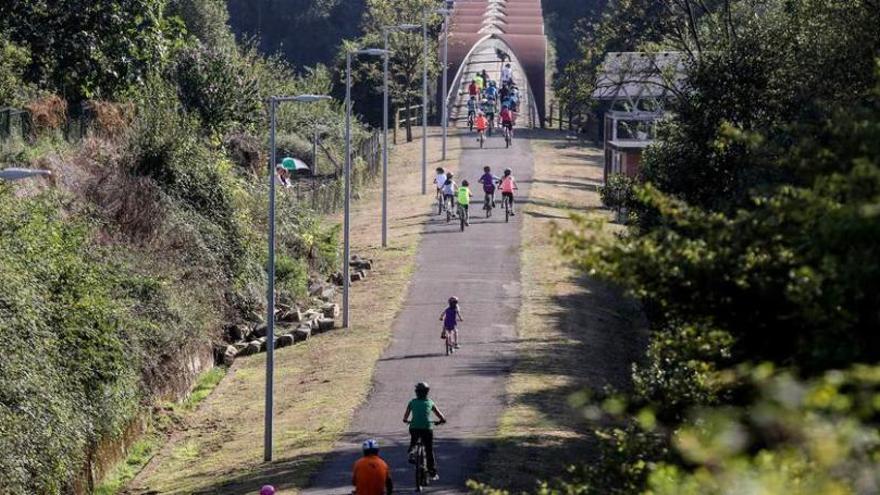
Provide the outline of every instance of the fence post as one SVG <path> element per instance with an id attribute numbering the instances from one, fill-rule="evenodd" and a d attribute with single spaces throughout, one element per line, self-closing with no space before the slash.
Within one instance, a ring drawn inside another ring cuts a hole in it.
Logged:
<path id="1" fill-rule="evenodd" d="M 393 131 L 393 144 L 396 145 L 397 143 L 397 133 L 400 123 L 400 110 L 399 108 L 395 110 L 394 126 Z"/>

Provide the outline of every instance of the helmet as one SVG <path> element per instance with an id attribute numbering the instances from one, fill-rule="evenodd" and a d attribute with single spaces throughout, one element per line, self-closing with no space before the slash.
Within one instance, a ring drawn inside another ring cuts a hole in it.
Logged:
<path id="1" fill-rule="evenodd" d="M 453 296 L 448 299 L 448 302 L 450 305 L 459 303 L 458 302 L 458 298 L 454 296 Z"/>
<path id="2" fill-rule="evenodd" d="M 362 449 L 365 453 L 368 452 L 378 452 L 379 448 L 379 444 L 377 440 L 373 439 L 368 439 L 362 443 Z"/>
<path id="3" fill-rule="evenodd" d="M 274 495 L 276 491 L 274 487 L 271 485 L 266 485 L 262 487 L 260 491 L 260 495 Z"/>
<path id="4" fill-rule="evenodd" d="M 421 392 L 426 393 L 430 391 L 430 386 L 425 382 L 420 382 L 415 385 L 415 390 L 417 394 Z"/>
<path id="5" fill-rule="evenodd" d="M 506 175 L 510 175 L 512 172 L 513 171 L 509 168 L 505 168 L 504 173 Z"/>

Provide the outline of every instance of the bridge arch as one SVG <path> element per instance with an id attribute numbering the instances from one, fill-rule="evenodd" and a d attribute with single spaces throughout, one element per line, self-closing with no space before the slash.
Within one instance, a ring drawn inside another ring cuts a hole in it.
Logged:
<path id="1" fill-rule="evenodd" d="M 496 81 L 500 76 L 501 61 L 496 57 L 492 60 L 491 52 L 496 49 L 504 50 L 510 55 L 517 83 L 528 96 L 530 109 L 529 116 L 533 125 L 544 121 L 545 109 L 547 41 L 544 30 L 543 13 L 540 0 L 457 0 L 455 4 L 450 24 L 448 76 L 451 82 L 446 99 L 452 118 L 456 118 L 464 102 L 461 98 L 462 89 L 469 81 L 468 75 L 485 68 Z"/>

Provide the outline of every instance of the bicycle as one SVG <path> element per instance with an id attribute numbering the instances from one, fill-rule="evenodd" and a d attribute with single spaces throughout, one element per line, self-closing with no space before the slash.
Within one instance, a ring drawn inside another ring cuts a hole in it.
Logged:
<path id="1" fill-rule="evenodd" d="M 486 218 L 491 218 L 493 208 L 492 204 L 494 199 L 493 194 L 485 193 L 485 198 L 483 208 L 486 213 Z"/>
<path id="2" fill-rule="evenodd" d="M 428 470 L 427 461 L 427 455 L 425 447 L 420 437 L 418 438 L 412 452 L 412 457 L 414 466 L 415 476 L 416 492 L 422 492 L 423 489 L 430 485 L 431 477 Z M 444 421 L 433 421 L 432 423 L 436 426 L 442 425 Z M 406 421 L 407 425 L 411 423 L 411 421 Z"/>
<path id="3" fill-rule="evenodd" d="M 485 131 L 483 130 L 478 130 L 478 140 L 480 144 L 480 145 L 481 150 L 484 146 L 485 138 Z"/>
<path id="4" fill-rule="evenodd" d="M 475 121 L 475 114 L 473 111 L 469 111 L 467 119 L 467 122 L 469 127 L 469 131 L 473 133 Z"/>
<path id="5" fill-rule="evenodd" d="M 453 210 L 454 202 L 453 204 L 453 199 L 449 199 L 450 204 L 446 205 L 444 200 L 444 208 L 446 212 L 446 219 L 447 223 L 451 222 L 451 218 L 452 219 L 454 215 Z"/>
<path id="6" fill-rule="evenodd" d="M 504 196 L 502 199 L 503 206 L 505 210 L 505 222 L 509 222 L 509 219 L 511 215 L 511 208 L 510 199 L 508 196 Z"/>
<path id="7" fill-rule="evenodd" d="M 468 210 L 463 207 L 463 205 L 458 204 L 458 214 L 460 218 L 460 228 L 462 232 L 465 230 L 466 225 L 468 222 L 468 216 L 469 218 Z"/>
<path id="8" fill-rule="evenodd" d="M 508 148 L 509 148 L 512 143 L 512 137 L 513 137 L 511 128 L 507 126 L 502 124 L 503 125 L 504 133 L 504 137 L 507 149 Z"/>
<path id="9" fill-rule="evenodd" d="M 445 329 L 443 331 L 444 337 L 443 337 L 446 354 L 448 356 L 455 352 L 455 346 L 457 342 L 458 335 L 456 330 L 449 331 Z M 453 340 L 450 336 L 451 332 L 455 332 L 455 337 Z"/>
<path id="10" fill-rule="evenodd" d="M 444 211 L 445 203 L 444 197 L 442 193 L 442 190 L 438 188 L 437 191 L 438 214 L 438 215 L 442 215 L 443 211 Z"/>

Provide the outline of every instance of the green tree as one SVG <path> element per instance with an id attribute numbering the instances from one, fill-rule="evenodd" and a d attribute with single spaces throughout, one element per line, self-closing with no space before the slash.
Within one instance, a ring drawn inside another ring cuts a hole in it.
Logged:
<path id="1" fill-rule="evenodd" d="M 149 71 L 167 62 L 173 48 L 179 43 L 183 31 L 179 22 L 164 15 L 165 0 L 88 1 L 70 0 L 52 1 L 9 0 L 0 4 L 0 32 L 6 32 L 11 41 L 29 51 L 32 58 L 24 73 L 24 79 L 43 89 L 62 94 L 68 101 L 75 102 L 90 98 L 112 99 L 141 81 Z"/>
<path id="2" fill-rule="evenodd" d="M 424 48 L 422 29 L 412 31 L 390 31 L 389 36 L 389 49 L 393 52 L 389 61 L 389 91 L 391 108 L 408 108 L 421 101 L 424 58 Z M 423 25 L 423 12 L 437 7 L 437 3 L 431 0 L 368 0 L 363 25 L 365 34 L 356 42 L 360 46 L 383 47 L 383 27 L 405 24 Z M 439 15 L 433 14 L 428 17 L 429 25 L 428 51 L 429 81 L 435 80 L 439 71 L 437 57 L 437 37 L 442 19 Z M 380 59 L 359 62 L 359 76 L 371 82 L 376 93 L 382 92 L 383 67 Z M 407 142 L 412 140 L 411 122 L 407 118 Z"/>

